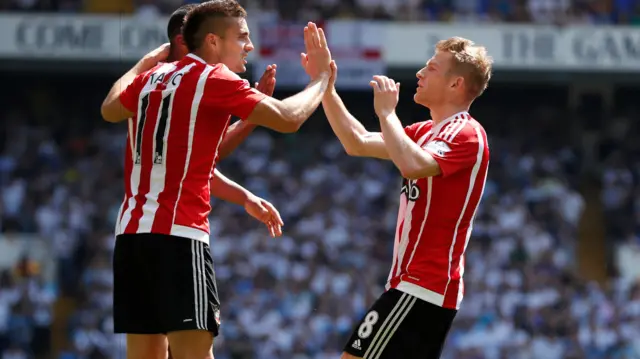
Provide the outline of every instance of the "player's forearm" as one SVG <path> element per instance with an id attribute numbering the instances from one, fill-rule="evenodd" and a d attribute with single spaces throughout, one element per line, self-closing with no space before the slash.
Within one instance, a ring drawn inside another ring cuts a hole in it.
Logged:
<path id="1" fill-rule="evenodd" d="M 232 153 L 247 137 L 256 127 L 256 125 L 245 121 L 237 121 L 228 128 L 221 144 L 218 151 L 219 158 L 223 159 Z"/>
<path id="2" fill-rule="evenodd" d="M 252 195 L 249 191 L 225 176 L 216 169 L 210 183 L 210 195 L 228 202 L 240 205 L 244 205 L 245 201 Z"/>
<path id="3" fill-rule="evenodd" d="M 362 151 L 363 143 L 362 137 L 368 133 L 364 126 L 353 116 L 349 113 L 338 94 L 335 90 L 329 90 L 323 98 L 322 103 L 324 111 L 329 121 L 331 127 L 348 154 L 354 156 L 358 155 Z"/>
<path id="4" fill-rule="evenodd" d="M 320 104 L 328 86 L 330 75 L 329 73 L 323 73 L 319 78 L 313 81 L 301 92 L 293 96 L 287 98 L 282 101 L 282 104 L 284 108 L 285 120 L 290 123 L 291 128 L 295 130 L 299 129 L 302 124 L 310 117 Z"/>
<path id="5" fill-rule="evenodd" d="M 381 127 L 388 155 L 399 170 L 404 178 L 411 179 L 417 179 L 437 175 L 439 168 L 433 157 L 419 146 L 407 136 L 400 121 L 394 112 L 385 118 L 380 118 Z"/>

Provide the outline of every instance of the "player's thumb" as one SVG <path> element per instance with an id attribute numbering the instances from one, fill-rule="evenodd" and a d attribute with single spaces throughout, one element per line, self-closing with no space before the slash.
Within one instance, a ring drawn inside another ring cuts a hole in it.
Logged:
<path id="1" fill-rule="evenodd" d="M 307 59 L 307 54 L 303 53 L 300 53 L 301 61 L 301 65 L 304 67 L 306 67 Z"/>

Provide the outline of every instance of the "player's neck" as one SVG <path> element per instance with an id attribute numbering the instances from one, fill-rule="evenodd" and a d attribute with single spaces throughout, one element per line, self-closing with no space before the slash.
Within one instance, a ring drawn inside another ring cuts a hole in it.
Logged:
<path id="1" fill-rule="evenodd" d="M 432 121 L 436 125 L 444 121 L 450 117 L 456 114 L 461 112 L 468 111 L 470 107 L 469 105 L 453 104 L 443 104 L 445 105 L 434 107 L 435 106 L 430 107 L 430 112 Z"/>
<path id="2" fill-rule="evenodd" d="M 206 51 L 206 49 L 199 49 L 193 52 L 195 56 L 197 56 L 204 60 L 206 63 L 211 65 L 216 64 L 220 62 L 219 60 L 220 60 L 217 54 L 213 53 L 210 51 Z"/>

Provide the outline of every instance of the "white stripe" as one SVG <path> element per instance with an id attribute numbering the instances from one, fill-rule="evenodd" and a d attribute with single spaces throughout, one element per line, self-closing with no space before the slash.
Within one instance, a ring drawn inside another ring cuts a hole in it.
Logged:
<path id="1" fill-rule="evenodd" d="M 408 315 L 418 299 L 415 297 L 410 297 L 408 303 L 402 311 L 402 314 L 386 337 L 386 339 L 379 346 L 380 349 L 377 354 L 373 359 L 379 359 L 387 345 L 403 321 L 406 316 Z"/>
<path id="2" fill-rule="evenodd" d="M 405 299 L 401 305 L 397 306 L 398 310 L 390 315 L 387 319 L 392 318 L 388 321 L 386 320 L 376 334 L 376 336 L 369 347 L 363 358 L 366 359 L 375 359 L 380 357 L 391 337 L 413 305 L 417 298 L 407 295 L 403 293 L 401 300 Z"/>
<path id="3" fill-rule="evenodd" d="M 203 316 L 203 329 L 208 330 L 208 299 L 206 274 L 205 259 L 205 246 L 203 242 L 197 241 L 200 248 L 200 256 L 201 278 L 202 291 L 203 295 L 202 306 L 201 305 Z"/>
<path id="4" fill-rule="evenodd" d="M 474 209 L 473 213 L 472 218 L 467 231 L 463 253 L 465 253 L 472 233 L 473 228 L 473 224 L 475 220 L 478 208 L 484 192 L 486 183 L 486 175 L 483 181 L 479 199 Z M 484 141 L 484 137 L 480 128 L 476 126 L 474 126 L 475 131 L 478 138 L 478 158 L 476 162 L 479 171 L 479 164 L 481 164 L 485 145 Z M 464 266 L 461 258 L 459 265 L 460 275 L 460 280 L 457 300 L 456 304 L 456 308 L 459 308 L 463 298 L 463 293 L 462 289 L 463 285 L 463 281 L 462 279 L 464 272 Z M 474 169 L 476 168 L 474 165 Z"/>
<path id="5" fill-rule="evenodd" d="M 138 100 L 138 109 L 135 124 L 133 120 L 129 120 L 129 124 L 131 153 L 133 165 L 130 180 L 131 194 L 132 194 L 128 201 L 127 209 L 122 217 L 120 228 L 121 233 L 123 234 L 132 216 L 132 212 L 135 208 L 137 204 L 135 197 L 138 193 L 140 181 L 141 165 L 135 165 L 135 158 L 136 154 L 135 147 L 135 142 L 138 138 L 134 138 L 140 121 L 140 117 L 142 110 L 142 94 L 149 92 L 156 86 L 150 83 L 153 76 L 149 76 L 148 80 L 140 94 Z M 176 66 L 169 64 L 165 64 L 157 69 L 153 74 L 169 71 Z M 140 134 L 142 137 L 142 130 Z M 145 120 L 145 126 L 147 120 Z"/>
<path id="6" fill-rule="evenodd" d="M 396 228 L 394 240 L 393 255 L 392 264 L 390 269 L 387 283 L 385 287 L 388 291 L 391 287 L 391 281 L 395 275 L 394 269 L 397 263 L 398 248 L 400 243 L 400 225 L 405 216 L 408 201 L 405 195 L 401 193 L 400 196 L 400 200 Z"/>
<path id="7" fill-rule="evenodd" d="M 158 201 L 158 197 L 165 187 L 166 172 L 166 163 L 170 125 L 172 121 L 172 114 L 175 97 L 174 94 L 184 76 L 174 77 L 179 74 L 183 75 L 189 72 L 196 64 L 191 64 L 175 72 L 172 77 L 177 80 L 164 79 L 168 81 L 165 90 L 162 91 L 162 97 L 158 111 L 155 127 L 153 133 L 153 147 L 152 154 L 155 154 L 157 145 L 155 139 L 159 126 L 162 113 L 162 103 L 167 96 L 172 96 L 169 104 L 167 121 L 163 138 L 164 144 L 162 156 L 164 161 L 159 165 L 153 163 L 149 180 L 149 190 L 146 195 L 146 201 L 142 209 L 142 215 L 137 233 L 146 233 L 151 232 L 156 213 L 160 205 Z"/>
<path id="8" fill-rule="evenodd" d="M 453 253 L 457 239 L 459 227 L 464 215 L 475 185 L 476 178 L 481 167 L 484 151 L 484 141 L 478 128 L 474 126 L 478 137 L 478 151 L 475 164 L 474 165 L 471 172 L 469 185 L 463 207 L 456 224 L 449 253 L 448 274 L 448 280 L 443 294 L 445 297 L 451 280 L 451 269 L 453 258 Z M 465 248 L 468 243 L 469 236 L 466 238 Z M 477 208 L 477 204 L 474 210 L 474 215 Z"/>
<path id="9" fill-rule="evenodd" d="M 407 246 L 409 241 L 409 237 L 412 225 L 412 213 L 415 206 L 415 201 L 409 201 L 408 202 L 402 230 L 401 239 L 398 248 L 397 259 L 398 257 L 398 266 L 396 271 L 395 276 L 398 276 L 401 272 L 402 265 Z M 416 181 L 408 180 L 408 186 L 412 186 L 416 185 Z"/>
<path id="10" fill-rule="evenodd" d="M 176 214 L 182 192 L 183 183 L 187 175 L 193 146 L 194 134 L 197 116 L 200 102 L 204 93 L 204 89 L 209 75 L 214 68 L 210 66 L 207 66 L 199 78 L 191 108 L 191 113 L 189 126 L 188 145 L 183 174 L 180 184 L 178 194 L 174 208 L 174 215 L 172 221 L 172 226 L 175 222 Z"/>
<path id="11" fill-rule="evenodd" d="M 460 119 L 456 117 L 456 118 L 452 120 L 448 123 L 440 128 L 439 134 L 436 136 L 443 139 L 450 134 L 453 129 L 454 128 L 459 125 L 460 121 Z"/>
<path id="12" fill-rule="evenodd" d="M 403 228 L 400 242 L 397 253 L 398 267 L 396 271 L 395 276 L 399 275 L 402 271 L 401 270 L 402 264 L 404 260 L 405 253 L 410 240 L 410 232 L 412 228 L 412 217 L 413 211 L 415 207 L 415 201 L 408 201 L 407 207 L 406 209 Z M 409 186 L 417 186 L 418 180 L 407 180 Z M 422 147 L 421 141 L 425 141 L 427 138 L 427 136 L 423 136 L 417 144 Z M 410 191 L 409 188 L 406 190 Z"/>
<path id="13" fill-rule="evenodd" d="M 403 293 L 400 298 L 382 324 L 376 333 L 363 357 L 365 359 L 367 359 L 369 355 L 376 345 L 382 333 L 387 327 L 390 321 L 393 321 L 396 316 L 396 312 L 404 305 L 406 299 L 410 299 L 410 296 L 404 293 Z"/>
<path id="14" fill-rule="evenodd" d="M 453 140 L 466 125 L 468 121 L 467 122 L 466 118 L 461 120 L 459 125 L 450 131 L 450 132 L 445 139 L 445 141 L 450 142 L 454 141 Z"/>
<path id="15" fill-rule="evenodd" d="M 432 186 L 433 178 L 428 176 L 427 181 L 427 189 L 424 219 L 421 224 L 418 236 L 416 240 L 410 257 L 406 266 L 406 273 L 409 273 L 409 268 L 418 246 L 421 240 L 423 232 L 429 213 L 432 195 Z"/>
<path id="16" fill-rule="evenodd" d="M 210 234 L 200 229 L 179 225 L 174 224 L 171 228 L 170 235 L 175 236 L 196 240 L 204 243 L 209 244 L 209 240 Z"/>
<path id="17" fill-rule="evenodd" d="M 418 298 L 432 304 L 439 306 L 443 306 L 444 300 L 444 295 L 440 294 L 422 287 L 416 284 L 409 282 L 401 281 L 396 287 L 396 289 L 402 292 L 407 294 Z"/>
<path id="18" fill-rule="evenodd" d="M 400 196 L 400 203 L 396 228 L 396 234 L 394 240 L 394 248 L 392 264 L 388 278 L 387 284 L 384 286 L 387 290 L 391 288 L 391 280 L 396 276 L 400 274 L 405 251 L 409 241 L 408 237 L 410 233 L 412 217 L 411 212 L 415 205 L 415 201 L 408 201 L 407 197 L 402 193 Z M 427 140 L 432 133 L 430 129 L 425 135 L 421 137 L 417 143 L 421 147 L 422 142 Z M 407 226 L 403 224 L 403 230 L 401 234 L 399 230 L 402 218 L 405 224 L 409 221 L 408 231 L 404 232 Z M 398 269 L 394 272 L 397 263 Z M 398 239 L 402 237 L 402 241 Z"/>
<path id="19" fill-rule="evenodd" d="M 194 293 L 194 319 L 196 323 L 196 328 L 200 330 L 201 324 L 200 320 L 199 303 L 198 305 L 199 299 L 199 281 L 197 273 L 197 256 L 196 245 L 197 241 L 191 241 L 192 260 L 192 264 Z"/>

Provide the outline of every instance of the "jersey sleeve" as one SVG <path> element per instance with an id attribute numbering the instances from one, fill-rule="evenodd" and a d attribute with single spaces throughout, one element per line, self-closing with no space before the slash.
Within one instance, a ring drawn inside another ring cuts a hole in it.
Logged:
<path id="1" fill-rule="evenodd" d="M 145 72 L 135 77 L 132 83 L 127 86 L 124 91 L 120 95 L 120 101 L 125 108 L 129 111 L 133 113 L 137 113 L 138 104 L 138 100 L 141 92 L 144 86 L 145 80 L 148 73 Z"/>
<path id="2" fill-rule="evenodd" d="M 452 138 L 450 134 L 445 133 L 440 135 L 436 138 L 425 145 L 424 148 L 437 162 L 441 170 L 442 176 L 445 177 L 452 175 L 462 170 L 472 167 L 478 160 L 478 156 L 482 154 L 483 149 L 479 145 L 479 140 L 475 131 L 471 126 L 467 126 Z"/>
<path id="3" fill-rule="evenodd" d="M 205 90 L 205 95 L 203 99 L 207 105 L 224 110 L 230 114 L 238 117 L 245 121 L 253 111 L 256 105 L 266 97 L 266 95 L 258 91 L 250 86 L 248 81 L 242 79 L 237 75 L 224 67 L 219 73 L 214 76 L 209 78 Z"/>
<path id="4" fill-rule="evenodd" d="M 417 142 L 418 138 L 418 131 L 426 124 L 423 122 L 416 122 L 404 128 L 405 133 L 415 142 Z"/>
<path id="5" fill-rule="evenodd" d="M 419 137 L 418 132 L 425 126 L 425 122 L 417 122 L 412 124 L 405 127 L 404 128 L 405 133 L 409 138 L 415 142 L 417 142 Z M 384 140 L 384 136 L 382 132 L 380 132 L 380 135 Z"/>

